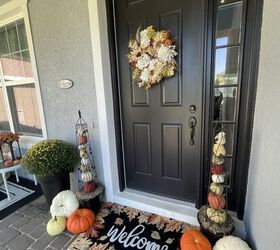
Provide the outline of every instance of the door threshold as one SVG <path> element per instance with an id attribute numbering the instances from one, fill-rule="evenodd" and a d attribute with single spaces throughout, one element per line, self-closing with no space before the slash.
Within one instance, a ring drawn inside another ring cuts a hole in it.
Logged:
<path id="1" fill-rule="evenodd" d="M 170 198 L 160 196 L 132 189 L 127 188 L 122 192 L 120 192 L 114 195 L 114 199 L 116 203 L 134 208 L 148 212 L 171 218 L 188 223 L 194 225 L 199 226 L 196 216 L 198 211 L 195 207 L 194 203 L 187 202 Z"/>
<path id="2" fill-rule="evenodd" d="M 132 207 L 140 210 L 174 219 L 191 224 L 192 225 L 199 226 L 197 219 L 197 213 L 199 211 L 195 208 L 195 204 L 193 203 L 183 201 L 165 197 L 152 194 L 127 188 L 123 192 L 119 192 L 114 195 L 114 202 L 126 206 Z M 246 238 L 246 233 L 243 221 L 239 220 L 235 214 L 237 213 L 229 212 L 235 222 L 235 230 L 233 234 L 234 235 L 244 239 Z"/>

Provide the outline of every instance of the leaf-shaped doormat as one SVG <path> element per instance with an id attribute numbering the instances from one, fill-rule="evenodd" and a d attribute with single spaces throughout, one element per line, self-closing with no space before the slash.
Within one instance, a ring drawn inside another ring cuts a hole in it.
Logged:
<path id="1" fill-rule="evenodd" d="M 132 208 L 110 203 L 106 203 L 98 215 L 97 214 L 96 222 L 92 228 L 87 232 L 79 235 L 75 241 L 71 245 L 68 249 L 71 250 L 119 250 L 128 249 L 126 250 L 138 249 L 153 250 L 151 249 L 166 250 L 174 250 L 179 249 L 181 235 L 187 229 L 196 227 L 189 224 L 142 211 Z"/>

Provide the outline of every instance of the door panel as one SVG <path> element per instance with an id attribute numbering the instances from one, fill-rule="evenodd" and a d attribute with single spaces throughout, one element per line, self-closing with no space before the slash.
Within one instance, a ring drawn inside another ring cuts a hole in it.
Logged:
<path id="1" fill-rule="evenodd" d="M 200 173 L 201 125 L 203 74 L 204 19 L 205 11 L 204 0 L 129 0 L 123 1 L 116 0 L 115 5 L 115 16 L 117 53 L 118 57 L 121 116 L 126 183 L 126 187 L 178 199 L 195 202 L 197 197 Z M 144 89 L 132 84 L 131 72 L 127 58 L 128 50 L 128 41 L 136 32 L 140 24 L 143 29 L 152 24 L 156 29 L 170 30 L 175 39 L 176 44 L 178 69 L 175 76 L 165 80 L 148 90 Z M 194 136 L 195 144 L 191 146 L 189 142 L 190 130 L 188 124 L 189 116 L 195 116 L 197 123 Z M 198 108 L 195 114 L 189 113 L 189 107 L 192 103 Z"/>

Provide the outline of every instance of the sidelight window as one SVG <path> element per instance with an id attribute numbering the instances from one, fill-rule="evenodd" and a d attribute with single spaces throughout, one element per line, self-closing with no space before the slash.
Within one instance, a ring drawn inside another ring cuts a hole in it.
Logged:
<path id="1" fill-rule="evenodd" d="M 213 137 L 222 129 L 226 134 L 226 148 L 227 154 L 225 163 L 228 176 L 228 184 L 231 191 L 232 189 L 235 165 L 236 143 L 237 138 L 239 106 L 239 100 L 241 84 L 241 68 L 243 43 L 242 34 L 242 27 L 243 5 L 243 1 L 233 1 L 219 0 L 218 3 L 216 13 L 216 23 L 214 49 L 214 56 L 213 85 Z"/>

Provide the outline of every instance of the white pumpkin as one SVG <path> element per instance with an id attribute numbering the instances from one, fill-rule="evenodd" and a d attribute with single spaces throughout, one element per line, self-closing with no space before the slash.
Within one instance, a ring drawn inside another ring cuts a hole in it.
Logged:
<path id="1" fill-rule="evenodd" d="M 216 210 L 212 208 L 208 207 L 210 208 L 207 208 L 206 215 L 207 213 L 208 218 L 216 223 L 222 223 L 226 221 L 227 215 L 225 211 L 223 210 Z"/>
<path id="2" fill-rule="evenodd" d="M 81 174 L 81 178 L 83 182 L 89 182 L 93 180 L 93 176 L 91 171 L 86 171 L 88 172 L 82 172 Z"/>
<path id="3" fill-rule="evenodd" d="M 224 164 L 225 160 L 223 157 L 218 157 L 214 154 L 213 153 L 212 159 L 212 163 L 215 164 L 221 165 Z"/>
<path id="4" fill-rule="evenodd" d="M 213 151 L 214 155 L 218 157 L 222 156 L 226 156 L 226 151 L 224 145 L 220 144 L 214 144 L 213 147 Z"/>
<path id="5" fill-rule="evenodd" d="M 82 158 L 81 160 L 81 164 L 86 165 L 90 165 L 90 163 L 91 163 L 89 158 Z"/>
<path id="6" fill-rule="evenodd" d="M 219 132 L 215 137 L 215 143 L 218 144 L 222 144 L 222 145 L 226 143 L 226 136 L 225 132 Z"/>
<path id="7" fill-rule="evenodd" d="M 251 249 L 246 242 L 241 239 L 237 237 L 231 236 L 227 236 L 223 238 L 219 240 L 218 240 L 213 249 L 214 250 L 251 250 Z"/>
<path id="8" fill-rule="evenodd" d="M 210 188 L 211 191 L 216 194 L 219 195 L 223 194 L 224 188 L 223 186 L 217 183 L 211 183 Z"/>
<path id="9" fill-rule="evenodd" d="M 66 190 L 57 194 L 54 198 L 51 205 L 50 210 L 52 217 L 59 216 L 69 217 L 71 214 L 73 212 L 78 209 L 79 205 L 79 203 L 77 199 L 75 194 L 70 190 Z"/>
<path id="10" fill-rule="evenodd" d="M 54 236 L 61 234 L 66 228 L 66 218 L 61 216 L 56 216 L 49 220 L 49 221 L 46 228 L 49 235 Z"/>
<path id="11" fill-rule="evenodd" d="M 213 174 L 212 177 L 211 176 L 213 182 L 216 183 L 224 183 L 225 181 L 225 174 L 217 175 Z"/>

